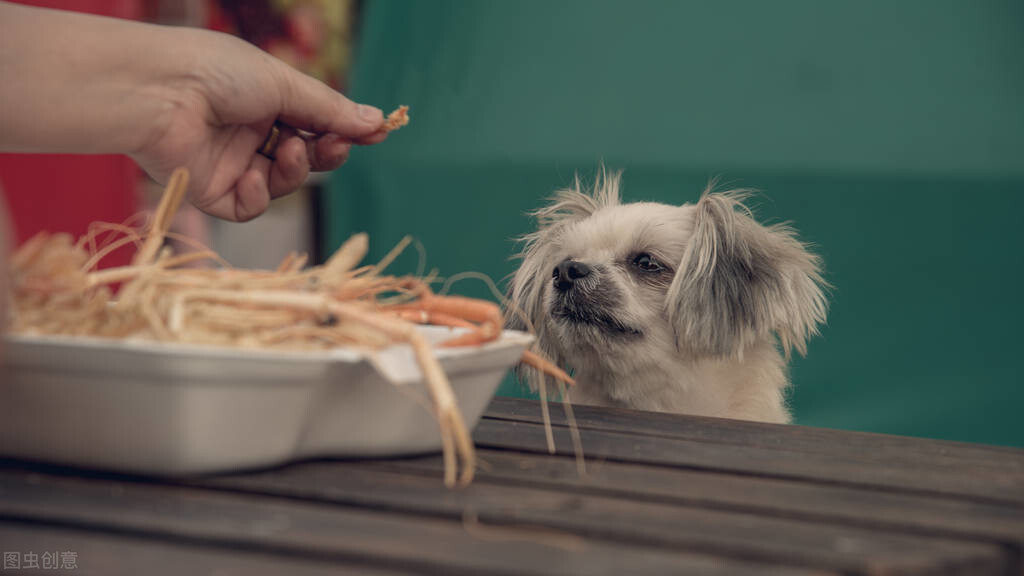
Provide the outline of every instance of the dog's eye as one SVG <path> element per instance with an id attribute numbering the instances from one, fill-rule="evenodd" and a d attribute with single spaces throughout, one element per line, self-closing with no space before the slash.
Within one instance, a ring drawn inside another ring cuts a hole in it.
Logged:
<path id="1" fill-rule="evenodd" d="M 640 253 L 633 260 L 633 264 L 642 270 L 649 272 L 655 272 L 661 270 L 663 267 L 654 257 L 646 253 Z"/>

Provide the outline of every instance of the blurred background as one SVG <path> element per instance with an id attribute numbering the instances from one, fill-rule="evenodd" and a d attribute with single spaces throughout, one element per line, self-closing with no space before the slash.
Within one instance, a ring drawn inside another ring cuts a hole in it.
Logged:
<path id="1" fill-rule="evenodd" d="M 355 151 L 344 168 L 310 182 L 303 192 L 275 202 L 267 215 L 247 224 L 229 224 L 187 211 L 177 226 L 206 242 L 237 266 L 272 267 L 291 249 L 307 250 L 320 260 L 355 231 L 370 232 L 372 261 L 409 233 L 423 243 L 427 267 L 447 276 L 470 270 L 486 273 L 503 287 L 514 267 L 515 239 L 534 225 L 526 214 L 577 173 L 590 180 L 599 165 L 624 170 L 624 198 L 679 203 L 696 201 L 709 179 L 761 190 L 754 207 L 762 222 L 790 221 L 824 258 L 832 291 L 829 323 L 792 366 L 792 404 L 798 424 L 1024 446 L 1024 376 L 1021 329 L 1024 317 L 1024 96 L 1024 4 L 1018 0 L 780 1 L 398 1 L 80 0 L 40 4 L 176 25 L 204 26 L 239 35 L 360 100 L 386 110 L 409 104 L 412 122 L 380 146 Z M 157 194 L 126 158 L 114 157 L 33 157 L 0 155 L 0 175 L 20 241 L 43 227 L 80 233 L 92 219 L 122 221 Z M 479 297 L 491 297 L 483 282 L 465 280 L 453 291 Z M 421 255 L 411 250 L 395 264 L 395 272 L 415 272 Z M 530 395 L 509 377 L 500 393 Z"/>

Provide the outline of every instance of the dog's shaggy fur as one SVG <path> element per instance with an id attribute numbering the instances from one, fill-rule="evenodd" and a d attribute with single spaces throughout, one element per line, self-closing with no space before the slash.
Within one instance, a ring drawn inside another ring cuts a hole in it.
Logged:
<path id="1" fill-rule="evenodd" d="M 789 383 L 786 362 L 792 348 L 806 354 L 806 341 L 825 320 L 826 308 L 820 258 L 809 251 L 786 225 L 761 226 L 743 204 L 747 193 L 705 191 L 697 204 L 620 203 L 620 175 L 600 173 L 590 194 L 582 190 L 578 178 L 573 188 L 558 191 L 550 204 L 534 213 L 540 229 L 524 237 L 521 266 L 510 283 L 509 327 L 535 329 L 540 352 L 572 369 L 577 383 L 571 398 L 578 403 L 785 423 L 791 421 L 784 397 Z"/>

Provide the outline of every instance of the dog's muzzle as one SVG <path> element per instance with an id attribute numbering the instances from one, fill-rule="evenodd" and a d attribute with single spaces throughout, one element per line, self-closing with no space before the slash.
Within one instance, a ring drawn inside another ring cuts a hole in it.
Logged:
<path id="1" fill-rule="evenodd" d="M 613 311 L 621 297 L 617 289 L 601 283 L 599 270 L 576 260 L 566 259 L 557 265 L 552 272 L 554 299 L 551 312 L 553 317 L 575 326 L 588 326 L 600 329 L 603 333 L 613 333 L 621 335 L 641 336 L 642 332 L 638 329 L 628 326 L 616 318 Z"/>
<path id="2" fill-rule="evenodd" d="M 578 280 L 588 277 L 592 271 L 591 267 L 581 262 L 570 259 L 566 259 L 557 265 L 553 272 L 553 284 L 556 289 L 561 292 L 566 292 L 574 288 Z"/>

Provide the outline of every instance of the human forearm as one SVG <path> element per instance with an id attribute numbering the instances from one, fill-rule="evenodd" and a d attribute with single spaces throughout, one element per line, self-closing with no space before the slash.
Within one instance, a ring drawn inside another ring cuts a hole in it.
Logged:
<path id="1" fill-rule="evenodd" d="M 320 81 L 303 74 L 241 39 L 207 30 L 159 26 L 0 3 L 0 151 L 128 154 L 157 181 L 165 181 L 175 168 L 184 167 L 191 173 L 189 197 L 199 208 L 225 219 L 246 220 L 264 211 L 271 198 L 297 190 L 311 170 L 333 170 L 345 161 L 353 144 L 378 144 L 388 136 L 380 109 L 354 103 Z M 280 135 L 276 150 L 257 153 L 275 124 Z"/>
<path id="2" fill-rule="evenodd" d="M 0 92 L 0 150 L 27 152 L 131 153 L 144 144 L 149 135 L 139 127 L 150 126 L 173 101 L 167 97 L 168 87 L 190 82 L 191 47 L 174 46 L 166 28 L 86 15 L 0 3 L 0 74 L 6 85 Z M 169 50 L 178 52 L 171 58 L 166 57 Z"/>

